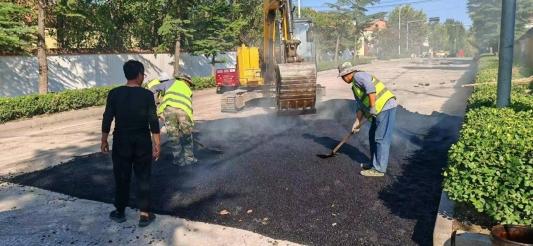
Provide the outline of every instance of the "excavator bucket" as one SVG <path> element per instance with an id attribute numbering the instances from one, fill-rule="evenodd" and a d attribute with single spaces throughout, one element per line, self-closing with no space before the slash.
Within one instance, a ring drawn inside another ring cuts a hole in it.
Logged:
<path id="1" fill-rule="evenodd" d="M 308 113 L 315 113 L 316 91 L 317 86 L 316 83 L 317 75 L 315 63 L 303 62 L 299 62 L 295 63 L 290 63 L 278 64 L 277 75 L 277 83 L 276 87 L 277 93 L 277 97 L 276 97 L 278 113 L 299 113 L 303 114 Z"/>

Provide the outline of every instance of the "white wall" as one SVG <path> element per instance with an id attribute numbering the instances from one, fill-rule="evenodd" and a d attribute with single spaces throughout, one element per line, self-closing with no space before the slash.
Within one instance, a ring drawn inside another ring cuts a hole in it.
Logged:
<path id="1" fill-rule="evenodd" d="M 123 63 L 130 59 L 136 59 L 144 64 L 148 79 L 156 78 L 160 72 L 165 72 L 172 76 L 173 70 L 173 56 L 166 54 L 96 54 L 92 55 L 64 55 L 48 57 L 49 75 L 49 90 L 54 92 L 66 89 L 84 88 L 118 84 L 122 84 L 125 80 L 122 68 Z M 0 97 L 8 97 L 38 93 L 38 69 L 37 58 L 32 56 L 2 56 L 0 60 Z M 208 59 L 202 56 L 193 56 L 182 52 L 180 59 L 181 70 L 193 76 L 211 76 L 211 67 Z M 217 60 L 225 61 L 225 63 L 217 64 L 217 68 L 235 67 L 235 52 L 229 52 L 218 56 Z"/>

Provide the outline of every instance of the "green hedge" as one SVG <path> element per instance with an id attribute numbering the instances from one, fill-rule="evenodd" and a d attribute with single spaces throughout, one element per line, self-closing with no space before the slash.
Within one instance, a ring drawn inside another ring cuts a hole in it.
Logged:
<path id="1" fill-rule="evenodd" d="M 449 165 L 444 174 L 444 189 L 453 200 L 470 205 L 480 212 L 487 215 L 496 222 L 515 224 L 533 224 L 533 96 L 526 86 L 513 86 L 512 93 L 512 103 L 509 108 L 499 109 L 495 108 L 496 92 L 496 85 L 477 86 L 468 102 L 468 109 L 458 142 L 452 146 L 449 152 Z M 495 81 L 497 73 L 497 59 L 493 57 L 482 57 L 480 61 L 480 68 L 475 83 Z M 520 77 L 517 73 L 512 76 Z"/>
<path id="2" fill-rule="evenodd" d="M 72 90 L 68 90 L 56 93 L 51 93 L 44 95 L 32 95 L 7 98 L 0 98 L 0 123 L 4 123 L 8 121 L 45 114 L 67 111 L 95 106 L 105 105 L 107 94 L 114 87 L 95 87 L 95 88 Z M 213 77 L 193 77 L 194 86 L 193 90 L 215 87 L 215 81 Z"/>
<path id="3" fill-rule="evenodd" d="M 193 77 L 193 90 L 203 89 L 207 88 L 211 88 L 216 87 L 216 83 L 214 77 L 210 76 L 212 77 Z"/>
<path id="4" fill-rule="evenodd" d="M 106 100 L 107 93 L 113 88 L 111 87 L 99 87 L 95 88 L 74 90 L 68 90 L 57 93 L 51 93 L 44 95 L 32 95 L 9 98 L 0 98 L 0 123 L 3 123 L 12 120 L 50 113 L 54 113 L 76 109 L 79 109 L 94 106 L 104 105 Z"/>

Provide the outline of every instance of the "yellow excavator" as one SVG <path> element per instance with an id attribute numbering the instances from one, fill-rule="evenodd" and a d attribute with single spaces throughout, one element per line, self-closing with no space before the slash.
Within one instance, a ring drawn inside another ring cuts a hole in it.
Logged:
<path id="1" fill-rule="evenodd" d="M 315 105 L 317 94 L 315 50 L 312 36 L 311 21 L 303 19 L 294 19 L 292 0 L 264 0 L 264 23 L 263 48 L 260 56 L 257 47 L 240 47 L 237 52 L 237 72 L 240 82 L 240 87 L 248 90 L 238 90 L 225 94 L 222 98 L 222 111 L 229 112 L 244 107 L 246 101 L 259 97 L 275 97 L 277 113 L 316 113 Z M 253 84 L 254 88 L 263 87 L 261 96 L 251 96 L 250 88 Z M 257 78 L 260 70 L 261 77 Z"/>

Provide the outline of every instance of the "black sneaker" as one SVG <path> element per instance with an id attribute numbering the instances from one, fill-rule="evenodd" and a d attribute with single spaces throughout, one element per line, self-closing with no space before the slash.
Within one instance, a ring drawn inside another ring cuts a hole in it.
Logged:
<path id="1" fill-rule="evenodd" d="M 155 219 L 156 218 L 155 214 L 151 213 L 150 212 L 148 216 L 140 216 L 139 223 L 139 227 L 145 227 L 152 223 Z"/>
<path id="2" fill-rule="evenodd" d="M 109 214 L 109 218 L 118 223 L 122 223 L 126 221 L 125 213 L 123 212 L 121 213 L 116 210 L 114 211 L 113 211 Z"/>

